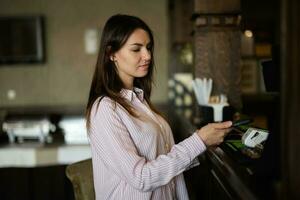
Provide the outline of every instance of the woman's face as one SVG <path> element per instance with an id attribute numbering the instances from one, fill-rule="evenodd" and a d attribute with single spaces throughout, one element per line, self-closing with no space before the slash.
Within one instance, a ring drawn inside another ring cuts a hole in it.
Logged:
<path id="1" fill-rule="evenodd" d="M 151 60 L 151 48 L 150 39 L 148 33 L 142 29 L 136 29 L 129 37 L 125 44 L 115 53 L 110 57 L 114 61 L 117 68 L 118 74 L 127 89 L 132 89 L 133 85 L 134 78 L 146 76 L 148 72 L 149 68 L 149 64 Z"/>

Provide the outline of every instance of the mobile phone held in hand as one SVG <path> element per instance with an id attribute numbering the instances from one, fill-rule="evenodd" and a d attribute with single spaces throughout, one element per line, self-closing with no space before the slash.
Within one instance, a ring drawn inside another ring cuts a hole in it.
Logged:
<path id="1" fill-rule="evenodd" d="M 239 120 L 233 121 L 232 126 L 233 127 L 238 127 L 238 126 L 250 124 L 250 123 L 254 121 L 251 119 L 241 119 Z"/>

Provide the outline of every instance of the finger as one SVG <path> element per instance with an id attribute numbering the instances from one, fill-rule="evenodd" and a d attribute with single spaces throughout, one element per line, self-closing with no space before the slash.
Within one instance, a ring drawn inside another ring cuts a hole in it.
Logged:
<path id="1" fill-rule="evenodd" d="M 230 131 L 230 129 L 218 129 L 216 130 L 216 134 L 217 134 L 221 137 L 226 137 L 226 136 Z"/>
<path id="2" fill-rule="evenodd" d="M 226 135 L 232 131 L 232 128 L 226 128 L 228 129 L 224 129 L 224 130 L 226 134 Z"/>
<path id="3" fill-rule="evenodd" d="M 226 129 L 231 127 L 232 126 L 232 122 L 230 121 L 225 121 L 227 122 L 213 123 L 212 125 L 214 128 L 219 129 Z"/>

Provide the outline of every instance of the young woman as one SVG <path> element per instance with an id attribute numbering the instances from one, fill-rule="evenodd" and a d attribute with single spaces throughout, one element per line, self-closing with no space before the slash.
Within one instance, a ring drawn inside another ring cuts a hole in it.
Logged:
<path id="1" fill-rule="evenodd" d="M 87 108 L 87 125 L 92 153 L 93 170 L 96 199 L 132 199 L 136 200 L 153 199 L 161 200 L 182 199 L 188 199 L 188 195 L 182 172 L 195 164 L 194 160 L 197 156 L 205 151 L 208 146 L 219 145 L 231 126 L 231 122 L 210 124 L 198 130 L 188 138 L 178 144 L 174 144 L 172 132 L 168 124 L 155 109 L 150 100 L 154 62 L 153 58 L 154 44 L 152 32 L 148 26 L 139 18 L 126 15 L 113 15 L 106 23 L 102 35 L 98 59 L 91 86 Z"/>

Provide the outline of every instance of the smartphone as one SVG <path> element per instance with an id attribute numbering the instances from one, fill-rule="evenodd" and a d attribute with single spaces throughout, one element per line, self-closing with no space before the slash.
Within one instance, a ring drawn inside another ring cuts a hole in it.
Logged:
<path id="1" fill-rule="evenodd" d="M 251 119 L 241 119 L 239 120 L 233 121 L 232 127 L 238 127 L 238 126 L 250 124 L 250 123 L 254 121 Z"/>

